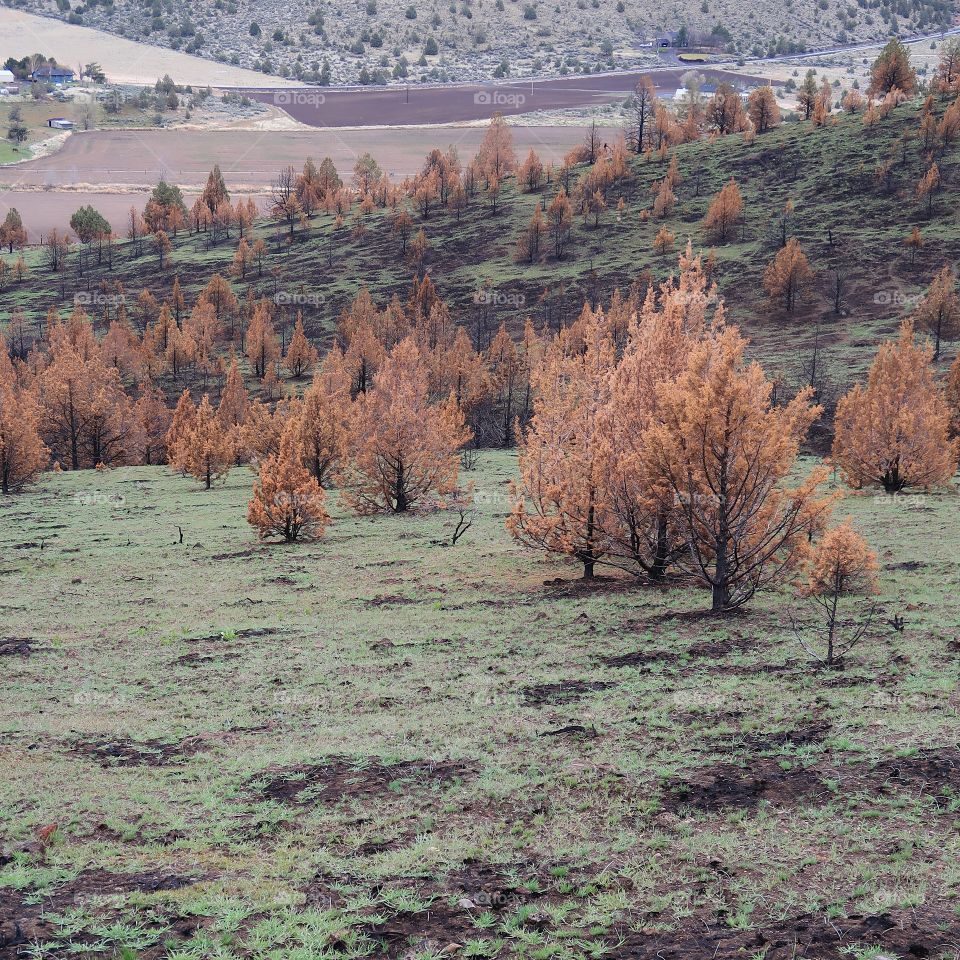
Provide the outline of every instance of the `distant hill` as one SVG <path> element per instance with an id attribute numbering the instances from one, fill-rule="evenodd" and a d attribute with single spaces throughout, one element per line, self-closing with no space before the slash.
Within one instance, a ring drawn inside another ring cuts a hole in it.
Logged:
<path id="1" fill-rule="evenodd" d="M 127 37 L 274 74 L 322 82 L 416 82 L 426 80 L 486 80 L 502 76 L 544 76 L 643 65 L 656 56 L 652 45 L 659 37 L 705 44 L 743 55 L 772 54 L 936 30 L 949 25 L 956 11 L 950 0 L 856 0 L 761 0 L 746 5 L 735 0 L 691 0 L 665 5 L 649 0 L 579 0 L 550 5 L 540 0 L 451 0 L 445 4 L 420 0 L 320 0 L 314 4 L 252 3 L 247 0 L 192 0 L 176 5 L 164 0 L 141 3 L 95 0 L 71 6 L 67 0 L 24 0 L 23 8 Z"/>

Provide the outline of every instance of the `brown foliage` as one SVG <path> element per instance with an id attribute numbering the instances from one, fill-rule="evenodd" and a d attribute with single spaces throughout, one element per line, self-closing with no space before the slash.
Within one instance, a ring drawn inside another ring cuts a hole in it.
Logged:
<path id="1" fill-rule="evenodd" d="M 347 459 L 342 479 L 344 499 L 357 513 L 404 512 L 455 492 L 457 480 L 460 448 L 470 439 L 470 431 L 465 427 L 462 413 L 453 397 L 439 403 L 431 403 L 428 394 L 428 370 L 414 341 L 408 338 L 393 349 L 374 378 L 373 388 L 358 397 L 351 412 Z"/>
<path id="2" fill-rule="evenodd" d="M 902 324 L 899 340 L 885 342 L 880 348 L 870 370 L 867 385 L 857 383 L 839 402 L 836 413 L 833 458 L 840 468 L 847 483 L 856 488 L 879 484 L 890 494 L 912 486 L 929 487 L 946 482 L 956 472 L 958 444 L 949 440 L 951 414 L 943 393 L 935 381 L 931 364 L 932 346 L 916 344 L 912 320 Z"/>
<path id="3" fill-rule="evenodd" d="M 287 424 L 278 452 L 262 461 L 247 512 L 248 522 L 257 529 L 260 539 L 279 536 L 289 543 L 301 538 L 313 539 L 322 536 L 330 518 L 325 508 L 325 493 L 316 480 L 304 466 L 296 421 Z"/>

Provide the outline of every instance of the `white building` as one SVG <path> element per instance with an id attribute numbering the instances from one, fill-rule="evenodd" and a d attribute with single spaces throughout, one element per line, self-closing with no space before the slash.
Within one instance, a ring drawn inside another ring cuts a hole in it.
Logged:
<path id="1" fill-rule="evenodd" d="M 16 78 L 12 72 L 6 69 L 0 69 L 0 85 L 11 83 L 14 83 Z"/>

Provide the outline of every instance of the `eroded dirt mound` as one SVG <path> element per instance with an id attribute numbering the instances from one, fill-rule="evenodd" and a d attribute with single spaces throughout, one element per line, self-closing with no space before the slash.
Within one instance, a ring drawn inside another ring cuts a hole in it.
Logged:
<path id="1" fill-rule="evenodd" d="M 323 764 L 292 767 L 268 772 L 271 779 L 259 790 L 264 798 L 285 803 L 303 803 L 312 798 L 325 802 L 335 802 L 345 799 L 386 797 L 401 790 L 447 783 L 470 776 L 473 771 L 467 764 L 451 761 L 407 761 L 386 765 L 376 762 L 361 764 L 355 759 L 333 757 Z"/>
<path id="2" fill-rule="evenodd" d="M 598 681 L 591 682 L 574 680 L 548 684 L 541 684 L 523 688 L 524 705 L 535 706 L 558 703 L 575 702 L 580 700 L 591 693 L 607 689 L 614 685 L 608 682 Z"/>
<path id="3" fill-rule="evenodd" d="M 950 746 L 924 750 L 910 756 L 885 760 L 873 766 L 870 771 L 869 779 L 880 789 L 906 790 L 912 792 L 922 792 L 937 795 L 948 791 L 952 793 L 960 792 L 960 749 Z"/>
<path id="4" fill-rule="evenodd" d="M 25 657 L 29 656 L 33 650 L 34 641 L 32 639 L 20 637 L 0 637 L 0 656 L 10 656 L 17 655 Z"/>

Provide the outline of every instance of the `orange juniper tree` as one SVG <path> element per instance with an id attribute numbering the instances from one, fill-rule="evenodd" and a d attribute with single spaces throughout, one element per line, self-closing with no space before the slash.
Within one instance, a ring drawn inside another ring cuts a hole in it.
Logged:
<path id="1" fill-rule="evenodd" d="M 779 251 L 764 273 L 763 286 L 771 300 L 781 300 L 787 313 L 794 309 L 798 297 L 813 279 L 814 274 L 804 253 L 795 237 L 791 237 Z"/>
<path id="2" fill-rule="evenodd" d="M 871 80 L 867 93 L 867 97 L 885 96 L 896 90 L 908 96 L 912 95 L 916 88 L 916 76 L 911 65 L 909 52 L 899 39 L 895 38 L 889 41 L 873 64 L 871 72 Z"/>
<path id="3" fill-rule="evenodd" d="M 960 330 L 960 298 L 957 291 L 957 282 L 953 270 L 949 265 L 945 265 L 936 276 L 914 314 L 914 322 L 930 332 L 934 338 L 933 362 L 939 361 L 942 341 L 956 338 Z"/>
<path id="4" fill-rule="evenodd" d="M 169 449 L 170 464 L 182 472 L 187 473 L 204 482 L 206 489 L 210 489 L 214 480 L 226 476 L 233 461 L 233 445 L 217 418 L 208 396 L 205 394 L 196 410 L 192 423 L 186 431 Z"/>
<path id="5" fill-rule="evenodd" d="M 888 493 L 896 493 L 907 487 L 929 487 L 944 483 L 952 477 L 957 467 L 958 443 L 949 439 L 951 414 L 942 390 L 935 380 L 932 367 L 932 346 L 916 343 L 912 319 L 902 323 L 899 339 L 882 344 L 871 367 L 866 385 L 858 383 L 838 403 L 835 420 L 835 436 L 832 455 L 848 484 L 858 489 L 866 485 L 880 485 Z"/>
<path id="6" fill-rule="evenodd" d="M 247 331 L 246 340 L 246 354 L 255 375 L 262 379 L 266 374 L 267 368 L 279 359 L 280 351 L 279 343 L 274 330 L 269 304 L 262 300 L 257 303 Z"/>
<path id="7" fill-rule="evenodd" d="M 782 485 L 795 466 L 800 443 L 821 410 L 810 402 L 811 388 L 804 389 L 784 408 L 771 404 L 772 385 L 757 364 L 748 365 L 744 359 L 745 342 L 736 327 L 720 327 L 692 350 L 685 371 L 662 391 L 661 420 L 647 429 L 643 444 L 644 468 L 651 481 L 650 490 L 665 510 L 679 509 L 686 548 L 677 561 L 689 574 L 712 588 L 712 610 L 725 611 L 744 604 L 759 590 L 787 579 L 803 560 L 810 534 L 825 522 L 832 501 L 817 496 L 827 471 L 819 468 L 793 489 Z"/>
<path id="8" fill-rule="evenodd" d="M 171 421 L 171 413 L 161 390 L 147 380 L 141 384 L 140 396 L 135 404 L 133 413 L 136 426 L 137 445 L 139 449 L 141 462 L 148 466 L 164 463 L 167 457 L 166 437 Z"/>
<path id="9" fill-rule="evenodd" d="M 564 331 L 548 350 L 544 361 L 532 375 L 535 396 L 533 417 L 521 443 L 519 461 L 520 481 L 513 489 L 518 498 L 506 525 L 513 536 L 529 546 L 574 557 L 583 565 L 583 579 L 593 579 L 596 564 L 604 559 L 605 528 L 610 520 L 606 481 L 610 462 L 610 441 L 603 427 L 603 414 L 610 395 L 610 374 L 614 364 L 614 346 L 601 313 L 594 313 L 587 306 L 576 325 Z"/>
<path id="10" fill-rule="evenodd" d="M 298 310 L 294 330 L 284 360 L 284 365 L 294 378 L 298 378 L 311 372 L 318 360 L 318 353 L 315 347 L 306 338 L 303 323 L 302 313 Z"/>
<path id="11" fill-rule="evenodd" d="M 132 405 L 123 388 L 119 370 L 105 363 L 92 339 L 88 324 L 82 320 L 72 333 L 69 325 L 62 331 L 52 331 L 50 361 L 39 377 L 39 395 L 42 412 L 42 430 L 45 441 L 58 461 L 69 463 L 71 469 L 125 462 L 129 452 L 127 448 L 133 429 Z"/>
<path id="12" fill-rule="evenodd" d="M 658 497 L 650 489 L 657 480 L 645 471 L 644 445 L 647 428 L 660 419 L 664 387 L 681 375 L 692 347 L 702 338 L 707 324 L 707 313 L 712 291 L 708 289 L 700 258 L 693 258 L 690 245 L 680 258 L 680 276 L 663 284 L 657 294 L 650 288 L 639 315 L 631 325 L 623 356 L 613 376 L 610 400 L 605 411 L 604 426 L 610 439 L 611 455 L 606 475 L 610 512 L 614 520 L 606 529 L 607 562 L 659 581 L 685 548 L 681 520 L 676 505 L 670 506 L 670 492 L 662 488 Z M 723 308 L 720 304 L 713 319 L 714 324 L 723 324 Z"/>
<path id="13" fill-rule="evenodd" d="M 813 649 L 798 630 L 798 635 L 805 650 L 815 659 L 827 666 L 832 666 L 841 661 L 863 637 L 870 622 L 869 616 L 859 623 L 851 623 L 842 614 L 841 604 L 845 598 L 858 594 L 871 594 L 877 591 L 877 559 L 862 537 L 855 531 L 848 517 L 844 522 L 827 530 L 817 545 L 813 553 L 808 581 L 803 592 L 818 608 L 824 622 L 823 637 L 824 653 Z"/>
<path id="14" fill-rule="evenodd" d="M 13 367 L 8 358 L 2 332 L 0 332 L 0 493 L 5 495 L 17 492 L 34 479 L 49 461 L 49 452 L 40 435 L 40 409 L 34 392 L 18 383 Z"/>
<path id="15" fill-rule="evenodd" d="M 763 134 L 779 125 L 781 121 L 780 111 L 773 88 L 768 84 L 754 89 L 749 96 L 747 106 L 747 112 L 757 134 Z"/>
<path id="16" fill-rule="evenodd" d="M 341 464 L 346 450 L 348 435 L 347 429 L 351 402 L 351 379 L 339 347 L 335 346 L 325 357 L 310 386 L 304 393 L 302 406 L 298 421 L 300 431 L 299 436 L 304 462 L 314 479 L 323 486 L 327 484 Z"/>
<path id="17" fill-rule="evenodd" d="M 717 242 L 725 243 L 739 221 L 743 211 L 743 200 L 738 186 L 735 180 L 731 179 L 719 192 L 709 206 L 704 223 L 708 235 Z"/>
<path id="18" fill-rule="evenodd" d="M 260 539 L 280 536 L 289 544 L 301 538 L 313 539 L 322 536 L 330 519 L 325 507 L 325 493 L 317 481 L 303 465 L 303 454 L 295 421 L 290 421 L 284 430 L 278 452 L 262 461 L 247 512 L 248 522 L 257 529 Z"/>
<path id="19" fill-rule="evenodd" d="M 346 462 L 341 473 L 341 483 L 344 499 L 357 513 L 401 513 L 426 504 L 433 496 L 440 499 L 456 491 L 459 463 L 459 451 L 472 437 L 454 397 L 440 403 L 430 403 L 428 389 L 428 369 L 412 338 L 406 338 L 393 349 L 374 378 L 373 387 L 357 397 L 351 412 Z"/>

